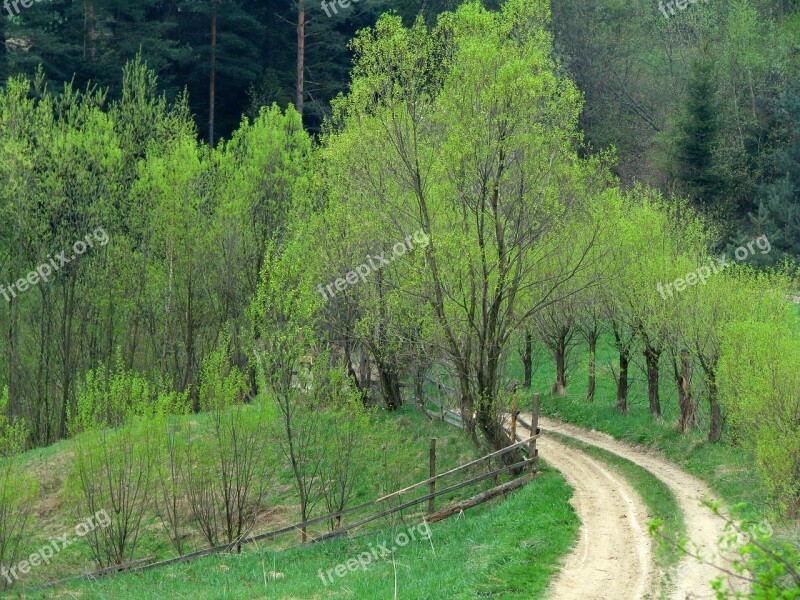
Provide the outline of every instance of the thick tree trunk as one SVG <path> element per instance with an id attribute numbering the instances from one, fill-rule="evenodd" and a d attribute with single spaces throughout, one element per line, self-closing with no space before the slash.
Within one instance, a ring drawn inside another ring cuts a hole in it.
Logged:
<path id="1" fill-rule="evenodd" d="M 595 334 L 591 334 L 588 338 L 589 352 L 588 381 L 587 401 L 593 404 L 596 390 L 596 352 L 599 335 Z"/>
<path id="2" fill-rule="evenodd" d="M 562 331 L 555 347 L 556 377 L 556 381 L 552 389 L 552 393 L 562 396 L 565 395 L 567 383 L 566 374 L 566 361 L 567 331 Z"/>
<path id="3" fill-rule="evenodd" d="M 692 372 L 690 356 L 686 349 L 680 351 L 680 369 L 674 364 L 675 377 L 679 396 L 679 407 L 680 415 L 679 426 L 682 432 L 686 432 L 697 426 L 697 407 L 692 394 Z"/>
<path id="4" fill-rule="evenodd" d="M 629 380 L 628 376 L 629 368 L 629 355 L 628 351 L 619 351 L 619 366 L 620 370 L 617 384 L 617 398 L 616 409 L 624 414 L 628 414 L 628 400 Z"/>
<path id="5" fill-rule="evenodd" d="M 304 69 L 305 47 L 305 15 L 304 0 L 298 0 L 297 42 L 296 77 L 296 89 L 295 108 L 302 117 L 303 112 L 304 90 Z"/>
<path id="6" fill-rule="evenodd" d="M 381 363 L 377 363 L 378 371 L 381 383 L 384 400 L 389 411 L 394 411 L 399 409 L 402 405 L 402 397 L 399 384 L 399 379 L 393 368 L 387 366 Z"/>
<path id="7" fill-rule="evenodd" d="M 722 409 L 718 399 L 718 390 L 716 382 L 715 374 L 712 370 L 708 375 L 709 385 L 710 423 L 708 438 L 709 442 L 719 442 L 722 438 L 723 420 Z"/>
<path id="8" fill-rule="evenodd" d="M 659 364 L 661 352 L 648 343 L 644 351 L 647 373 L 648 391 L 649 405 L 651 414 L 658 417 L 662 415 L 660 403 L 659 384 Z"/>
<path id="9" fill-rule="evenodd" d="M 532 386 L 532 334 L 526 330 L 525 337 L 525 343 L 523 355 L 524 379 L 523 385 L 527 390 Z"/>

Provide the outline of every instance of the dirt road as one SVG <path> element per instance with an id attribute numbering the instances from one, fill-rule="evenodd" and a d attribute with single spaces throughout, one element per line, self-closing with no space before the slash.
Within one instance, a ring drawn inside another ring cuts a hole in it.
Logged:
<path id="1" fill-rule="evenodd" d="M 580 599 L 605 599 L 634 600 L 660 597 L 664 574 L 655 572 L 652 557 L 652 542 L 647 530 L 647 510 L 638 494 L 615 472 L 578 449 L 565 445 L 546 435 L 550 430 L 616 454 L 644 468 L 665 483 L 673 492 L 683 513 L 691 548 L 696 549 L 706 558 L 719 563 L 718 541 L 724 530 L 724 521 L 700 503 L 702 499 L 715 497 L 705 484 L 655 453 L 620 442 L 607 435 L 542 418 L 539 423 L 543 434 L 537 442 L 542 457 L 559 470 L 575 490 L 572 502 L 581 521 L 580 541 L 566 560 L 563 570 L 552 586 L 550 597 L 555 600 Z M 715 598 L 709 582 L 721 573 L 714 567 L 686 557 L 671 578 L 672 582 L 664 595 L 672 600 Z M 527 437 L 528 429 L 518 427 L 520 437 Z M 531 416 L 522 414 L 523 421 L 528 422 Z"/>

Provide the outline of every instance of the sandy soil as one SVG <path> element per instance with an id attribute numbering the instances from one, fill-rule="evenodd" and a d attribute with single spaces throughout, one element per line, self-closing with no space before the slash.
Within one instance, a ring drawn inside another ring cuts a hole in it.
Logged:
<path id="1" fill-rule="evenodd" d="M 637 493 L 618 475 L 586 454 L 545 436 L 537 442 L 540 453 L 548 463 L 559 470 L 574 489 L 572 503 L 581 522 L 579 542 L 567 559 L 552 587 L 550 597 L 554 600 L 574 600 L 635 599 L 656 597 L 651 593 L 658 579 L 653 565 L 652 542 L 647 532 L 647 510 Z"/>
<path id="2" fill-rule="evenodd" d="M 654 452 L 620 442 L 605 434 L 542 418 L 539 423 L 543 434 L 537 442 L 542 457 L 561 472 L 575 490 L 573 503 L 582 523 L 580 542 L 566 560 L 564 568 L 552 587 L 551 597 L 556 600 L 579 598 L 593 599 L 598 598 L 633 599 L 657 597 L 662 576 L 655 572 L 652 563 L 652 543 L 646 527 L 647 511 L 638 495 L 617 474 L 579 450 L 559 443 L 546 435 L 546 431 L 553 431 L 614 453 L 646 469 L 666 484 L 674 493 L 683 512 L 691 548 L 696 549 L 706 560 L 722 565 L 718 541 L 724 530 L 724 521 L 701 504 L 701 500 L 715 497 L 706 485 Z M 671 600 L 714 598 L 709 582 L 721 573 L 715 567 L 686 557 L 672 576 L 672 582 L 666 594 Z M 524 436 L 528 431 L 523 428 L 519 432 Z M 521 415 L 527 423 L 530 415 Z"/>

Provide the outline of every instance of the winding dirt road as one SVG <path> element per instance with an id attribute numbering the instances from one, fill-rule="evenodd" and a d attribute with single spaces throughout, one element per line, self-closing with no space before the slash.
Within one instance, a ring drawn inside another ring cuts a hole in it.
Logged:
<path id="1" fill-rule="evenodd" d="M 553 584 L 550 596 L 553 600 L 594 599 L 634 600 L 664 596 L 674 600 L 696 600 L 715 597 L 709 583 L 721 573 L 714 567 L 687 556 L 670 576 L 668 589 L 661 589 L 666 580 L 664 573 L 658 573 L 653 565 L 653 544 L 647 529 L 647 509 L 638 494 L 615 471 L 576 448 L 562 443 L 545 434 L 552 431 L 613 453 L 642 467 L 666 484 L 673 492 L 683 513 L 690 547 L 709 561 L 720 563 L 718 541 L 724 530 L 725 522 L 701 504 L 702 499 L 713 499 L 713 495 L 706 485 L 655 453 L 620 442 L 605 434 L 541 418 L 542 435 L 537 442 L 542 457 L 560 472 L 574 489 L 573 505 L 581 521 L 580 540 L 566 560 L 563 569 Z M 522 440 L 529 435 L 529 430 L 519 425 L 518 436 Z M 529 423 L 530 415 L 522 414 L 522 419 Z"/>

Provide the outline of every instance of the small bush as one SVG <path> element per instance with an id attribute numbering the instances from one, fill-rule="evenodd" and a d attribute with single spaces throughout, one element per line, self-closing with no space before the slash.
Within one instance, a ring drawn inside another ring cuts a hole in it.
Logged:
<path id="1" fill-rule="evenodd" d="M 70 414 L 70 432 L 76 436 L 74 467 L 69 486 L 76 500 L 77 519 L 105 510 L 111 521 L 107 527 L 94 529 L 86 539 L 97 562 L 101 567 L 122 564 L 132 559 L 145 516 L 153 507 L 155 496 L 155 480 L 161 456 L 163 417 L 187 399 L 184 395 L 166 394 L 157 395 L 155 388 L 142 375 L 126 371 L 119 363 L 113 371 L 104 366 L 86 374 L 79 391 L 75 412 Z"/>
<path id="2" fill-rule="evenodd" d="M 26 426 L 22 420 L 12 424 L 5 415 L 9 400 L 8 388 L 5 388 L 0 396 L 0 575 L 0 590 L 4 591 L 12 587 L 14 580 L 6 576 L 7 570 L 16 563 L 21 543 L 30 525 L 32 505 L 37 495 L 37 487 L 34 478 L 25 472 L 18 455 L 24 448 L 24 442 L 27 436 Z"/>

